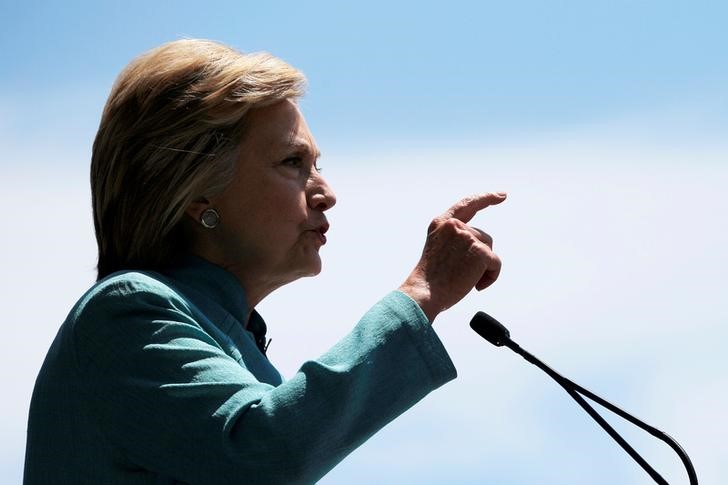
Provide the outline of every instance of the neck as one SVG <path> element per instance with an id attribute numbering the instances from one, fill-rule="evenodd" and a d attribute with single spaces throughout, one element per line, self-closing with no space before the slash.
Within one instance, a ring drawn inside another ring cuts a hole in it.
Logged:
<path id="1" fill-rule="evenodd" d="M 233 264 L 221 264 L 222 267 L 234 275 L 238 280 L 245 291 L 247 304 L 251 313 L 259 303 L 271 293 L 288 282 L 280 281 L 270 278 L 263 277 L 259 272 L 241 269 Z"/>
<path id="2" fill-rule="evenodd" d="M 245 324 L 247 326 L 251 313 L 260 302 L 272 292 L 291 281 L 277 276 L 275 271 L 256 265 L 251 261 L 234 261 L 216 248 L 206 248 L 196 247 L 192 252 L 196 255 L 208 261 L 221 267 L 234 275 L 244 290 L 248 312 Z"/>

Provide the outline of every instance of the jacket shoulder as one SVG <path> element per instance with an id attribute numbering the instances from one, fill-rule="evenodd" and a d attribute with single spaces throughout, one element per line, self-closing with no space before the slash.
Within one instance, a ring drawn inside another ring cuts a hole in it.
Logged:
<path id="1" fill-rule="evenodd" d="M 165 277 L 158 273 L 147 271 L 134 271 L 128 270 L 114 273 L 97 282 L 81 297 L 69 314 L 69 320 L 76 321 L 82 319 L 83 315 L 101 310 L 147 304 L 162 307 L 172 308 L 190 314 L 189 302 L 179 293 L 168 284 Z"/>

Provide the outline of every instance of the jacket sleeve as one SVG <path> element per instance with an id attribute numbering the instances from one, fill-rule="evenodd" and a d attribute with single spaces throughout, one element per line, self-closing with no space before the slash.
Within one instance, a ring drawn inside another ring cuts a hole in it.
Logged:
<path id="1" fill-rule="evenodd" d="M 123 459 L 139 467 L 189 483 L 311 483 L 322 477 L 356 447 L 431 391 L 457 376 L 448 354 L 417 304 L 401 292 L 392 292 L 371 308 L 345 338 L 318 359 L 306 362 L 290 380 L 276 387 L 260 382 L 233 358 L 229 357 L 196 322 L 184 300 L 170 290 L 166 292 L 138 283 L 121 282 L 104 287 L 79 313 L 74 330 L 77 365 L 87 384 L 88 397 L 101 430 Z"/>

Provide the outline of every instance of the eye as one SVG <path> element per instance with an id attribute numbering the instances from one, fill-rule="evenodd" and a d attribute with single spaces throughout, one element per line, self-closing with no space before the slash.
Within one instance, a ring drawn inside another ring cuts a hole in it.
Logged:
<path id="1" fill-rule="evenodd" d="M 282 164 L 283 165 L 298 169 L 302 167 L 303 165 L 303 160 L 301 157 L 296 156 L 287 158 L 281 162 Z"/>

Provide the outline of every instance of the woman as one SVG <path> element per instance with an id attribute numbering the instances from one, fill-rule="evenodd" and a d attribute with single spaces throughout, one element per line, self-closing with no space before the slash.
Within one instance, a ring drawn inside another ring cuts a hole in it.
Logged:
<path id="1" fill-rule="evenodd" d="M 293 378 L 285 382 L 265 356 L 265 324 L 254 307 L 274 290 L 301 277 L 321 272 L 320 247 L 326 243 L 326 211 L 336 203 L 335 195 L 315 166 L 319 151 L 295 101 L 302 93 L 303 75 L 283 62 L 268 55 L 244 55 L 212 41 L 183 40 L 166 44 L 137 58 L 120 74 L 107 102 L 93 149 L 91 176 L 95 228 L 99 251 L 98 281 L 74 306 L 55 339 L 37 379 L 30 410 L 25 472 L 25 483 L 310 483 L 319 479 L 362 442 L 431 391 L 455 377 L 455 369 L 430 324 L 440 312 L 456 303 L 474 287 L 481 290 L 496 280 L 501 266 L 488 235 L 466 225 L 477 211 L 504 200 L 506 194 L 485 194 L 464 199 L 431 223 L 421 260 L 402 285 L 371 308 L 349 335 L 320 358 L 305 363 Z"/>

